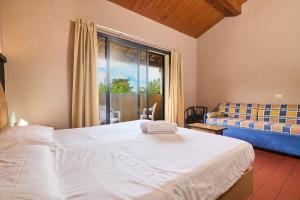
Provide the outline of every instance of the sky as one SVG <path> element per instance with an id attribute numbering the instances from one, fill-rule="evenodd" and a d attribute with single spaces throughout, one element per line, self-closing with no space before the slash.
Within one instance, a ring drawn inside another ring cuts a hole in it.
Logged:
<path id="1" fill-rule="evenodd" d="M 129 79 L 134 91 L 137 91 L 137 64 L 132 63 L 128 63 L 112 61 L 110 63 L 110 80 L 117 79 Z M 105 82 L 106 72 L 106 60 L 99 60 L 98 63 L 98 84 L 103 83 Z M 149 81 L 152 80 L 156 79 L 161 78 L 161 72 L 160 72 L 158 67 L 151 67 L 150 65 L 149 70 Z M 140 87 L 146 87 L 146 69 L 145 65 L 141 65 L 140 70 Z"/>

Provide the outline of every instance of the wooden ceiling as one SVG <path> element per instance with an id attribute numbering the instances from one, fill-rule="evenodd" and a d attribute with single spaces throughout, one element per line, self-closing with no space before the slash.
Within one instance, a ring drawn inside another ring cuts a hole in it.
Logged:
<path id="1" fill-rule="evenodd" d="M 108 0 L 130 10 L 140 14 L 144 16 L 181 32 L 193 37 L 197 38 L 225 17 L 240 15 L 241 11 L 241 5 L 247 0 Z"/>

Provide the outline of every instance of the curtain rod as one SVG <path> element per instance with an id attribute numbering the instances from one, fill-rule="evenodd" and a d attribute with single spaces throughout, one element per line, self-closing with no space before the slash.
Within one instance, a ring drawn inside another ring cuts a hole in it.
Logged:
<path id="1" fill-rule="evenodd" d="M 115 36 L 121 38 L 129 40 L 135 42 L 152 47 L 166 51 L 171 51 L 170 48 L 155 44 L 141 38 L 125 33 L 109 28 L 100 25 L 96 25 L 97 30 L 104 33 Z"/>

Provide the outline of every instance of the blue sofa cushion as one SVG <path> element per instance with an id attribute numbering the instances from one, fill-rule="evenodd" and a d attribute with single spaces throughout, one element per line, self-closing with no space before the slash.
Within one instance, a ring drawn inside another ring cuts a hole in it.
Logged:
<path id="1" fill-rule="evenodd" d="M 252 144 L 253 146 L 262 148 L 275 151 L 293 155 L 298 156 L 300 156 L 300 136 L 298 135 L 293 135 L 285 134 L 274 132 L 260 130 L 243 128 L 229 126 L 228 129 L 223 132 L 223 135 L 229 137 L 240 139 L 248 142 Z"/>

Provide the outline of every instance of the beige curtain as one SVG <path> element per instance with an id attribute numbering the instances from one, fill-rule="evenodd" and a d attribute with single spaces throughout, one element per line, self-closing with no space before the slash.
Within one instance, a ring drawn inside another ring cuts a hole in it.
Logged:
<path id="1" fill-rule="evenodd" d="M 184 124 L 184 104 L 183 75 L 182 56 L 180 51 L 176 49 L 173 49 L 171 55 L 171 66 L 170 68 L 166 62 L 164 66 L 167 66 L 165 70 L 165 81 L 166 85 L 165 92 L 165 119 L 168 121 L 176 123 L 183 128 Z"/>
<path id="2" fill-rule="evenodd" d="M 72 126 L 73 128 L 90 126 L 99 125 L 99 97 L 97 85 L 97 56 L 98 52 L 97 41 L 97 33 L 96 28 L 94 23 L 87 23 L 80 19 L 77 19 L 75 29 L 74 52 L 73 75 L 72 102 Z"/>

